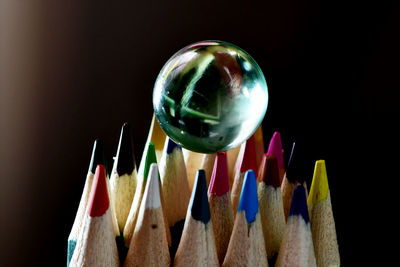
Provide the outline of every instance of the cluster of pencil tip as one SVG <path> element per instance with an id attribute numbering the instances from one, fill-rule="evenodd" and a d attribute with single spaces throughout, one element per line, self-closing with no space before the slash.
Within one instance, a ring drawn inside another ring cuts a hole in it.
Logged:
<path id="1" fill-rule="evenodd" d="M 275 131 L 265 154 L 263 137 L 261 128 L 241 146 L 231 150 L 214 154 L 200 154 L 183 149 L 164 134 L 154 117 L 139 167 L 135 163 L 129 124 L 123 125 L 118 148 L 109 178 L 103 144 L 99 139 L 95 141 L 88 173 L 76 216 L 68 241 L 67 266 L 246 266 L 254 266 L 323 267 L 340 265 L 340 260 L 324 159 L 317 161 L 309 194 L 305 183 L 299 183 L 294 170 L 296 154 L 293 150 L 289 162 L 285 168 L 280 134 Z"/>

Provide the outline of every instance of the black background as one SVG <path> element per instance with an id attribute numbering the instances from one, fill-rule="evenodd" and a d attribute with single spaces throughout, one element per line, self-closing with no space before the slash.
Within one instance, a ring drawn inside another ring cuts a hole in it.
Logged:
<path id="1" fill-rule="evenodd" d="M 274 130 L 280 131 L 286 155 L 296 140 L 303 168 L 300 175 L 310 183 L 315 160 L 326 160 L 342 265 L 347 266 L 353 261 L 383 264 L 391 250 L 381 240 L 378 244 L 374 238 L 391 238 L 387 231 L 395 228 L 394 221 L 398 174 L 388 152 L 396 153 L 396 134 L 392 131 L 398 123 L 399 113 L 395 93 L 399 88 L 399 6 L 393 2 L 292 0 L 276 1 L 146 1 L 6 1 L 2 1 L 0 21 L 1 141 L 0 162 L 1 238 L 1 266 L 64 266 L 66 259 L 66 246 L 84 184 L 94 138 L 104 139 L 110 167 L 117 148 L 121 125 L 126 121 L 132 124 L 136 160 L 140 159 L 152 115 L 152 87 L 162 66 L 177 50 L 193 42 L 209 39 L 223 40 L 238 45 L 254 57 L 264 72 L 269 89 L 270 100 L 263 126 L 266 146 Z"/>

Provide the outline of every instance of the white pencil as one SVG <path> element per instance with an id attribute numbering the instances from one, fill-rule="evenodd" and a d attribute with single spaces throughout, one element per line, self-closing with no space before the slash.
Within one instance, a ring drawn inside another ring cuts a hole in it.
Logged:
<path id="1" fill-rule="evenodd" d="M 135 229 L 124 265 L 124 267 L 137 266 L 170 266 L 170 256 L 168 250 L 168 245 L 165 227 L 163 211 L 161 206 L 160 187 L 157 164 L 153 162 L 150 167 L 147 184 L 144 193 L 139 212 Z"/>

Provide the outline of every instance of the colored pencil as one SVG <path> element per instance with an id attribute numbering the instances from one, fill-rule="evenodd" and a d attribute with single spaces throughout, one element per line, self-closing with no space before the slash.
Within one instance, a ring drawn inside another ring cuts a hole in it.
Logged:
<path id="1" fill-rule="evenodd" d="M 84 187 L 77 212 L 68 240 L 67 262 L 67 266 L 68 266 L 74 251 L 79 232 L 82 227 L 86 213 L 87 205 L 94 176 L 97 164 L 101 164 L 106 166 L 106 161 L 104 151 L 104 145 L 102 140 L 97 139 L 94 143 L 88 172 L 86 178 Z"/>
<path id="2" fill-rule="evenodd" d="M 253 170 L 249 170 L 246 172 L 239 204 L 231 238 L 230 239 L 227 253 L 222 266 L 268 266 L 267 256 L 265 248 L 258 202 L 256 174 Z"/>
<path id="3" fill-rule="evenodd" d="M 288 164 L 287 169 L 282 182 L 281 187 L 283 204 L 284 208 L 285 220 L 287 220 L 290 210 L 293 193 L 294 189 L 298 183 L 296 170 L 297 168 L 297 160 L 294 154 L 295 147 L 295 143 L 293 143 L 292 149 Z"/>
<path id="4" fill-rule="evenodd" d="M 118 148 L 115 158 L 110 180 L 110 187 L 112 203 L 116 214 L 119 230 L 122 234 L 127 219 L 136 189 L 137 179 L 137 172 L 134 157 L 131 136 L 130 125 L 126 122 L 122 127 Z"/>
<path id="5" fill-rule="evenodd" d="M 286 225 L 284 214 L 282 198 L 280 186 L 280 180 L 277 159 L 275 156 L 265 154 L 262 162 L 260 166 L 259 175 L 258 195 L 263 232 L 266 250 L 269 259 L 278 253 L 281 244 L 285 229 L 285 223 Z"/>
<path id="6" fill-rule="evenodd" d="M 257 129 L 253 135 L 254 136 L 255 146 L 256 158 L 257 166 L 260 166 L 262 160 L 265 152 L 264 141 L 262 128 L 262 124 L 260 124 L 260 125 Z"/>
<path id="7" fill-rule="evenodd" d="M 216 153 L 212 153 L 210 154 L 203 154 L 202 160 L 200 166 L 199 170 L 200 169 L 204 170 L 206 175 L 206 179 L 207 187 L 209 186 L 213 170 L 216 156 Z"/>
<path id="8" fill-rule="evenodd" d="M 142 162 L 145 163 L 146 156 L 149 143 L 152 142 L 154 145 L 157 162 L 160 162 L 166 136 L 164 132 L 161 128 L 156 118 L 154 112 L 153 115 L 148 135 L 141 158 L 140 165 L 142 165 Z"/>
<path id="9" fill-rule="evenodd" d="M 138 180 L 136 190 L 131 207 L 124 229 L 123 236 L 125 241 L 125 245 L 128 247 L 130 245 L 132 236 L 135 229 L 136 224 L 141 203 L 145 189 L 150 168 L 151 163 L 157 163 L 154 143 L 150 142 L 147 149 L 146 148 L 147 154 L 145 160 L 140 166 L 139 169 L 137 179 Z M 171 244 L 171 238 L 169 229 L 167 221 L 165 216 L 165 224 L 168 244 Z M 163 202 L 164 202 L 162 192 L 161 192 L 161 203 L 163 207 L 165 206 Z"/>
<path id="10" fill-rule="evenodd" d="M 170 251 L 172 259 L 175 254 L 177 247 L 178 247 L 184 224 L 186 213 L 190 198 L 190 191 L 188 183 L 186 169 L 183 157 L 182 148 L 171 139 L 167 137 L 167 139 L 161 159 L 160 166 L 160 174 L 162 185 L 162 192 L 165 203 L 165 212 L 170 229 L 171 235 L 171 247 Z"/>
<path id="11" fill-rule="evenodd" d="M 229 184 L 229 188 L 231 191 L 232 187 L 235 173 L 235 167 L 240 150 L 242 146 L 243 145 L 238 145 L 238 146 L 227 151 L 226 151 L 228 174 Z"/>
<path id="12" fill-rule="evenodd" d="M 196 178 L 187 213 L 184 227 L 181 239 L 174 261 L 174 266 L 193 266 L 219 266 L 219 264 L 215 244 L 213 228 L 207 195 L 206 179 L 204 170 L 199 170 L 197 173 Z"/>
<path id="13" fill-rule="evenodd" d="M 117 247 L 115 239 L 115 235 L 110 206 L 109 196 L 107 188 L 106 175 L 105 167 L 102 165 L 97 165 L 89 198 L 87 210 L 85 216 L 85 221 L 79 234 L 77 241 L 75 250 L 71 259 L 70 266 L 120 266 Z"/>
<path id="14" fill-rule="evenodd" d="M 290 212 L 287 223 L 286 230 L 280 249 L 275 267 L 294 267 L 298 266 L 311 267 L 317 266 L 314 251 L 309 219 L 309 217 L 306 199 L 306 194 L 304 186 L 298 185 L 295 189 L 293 195 Z"/>
<path id="15" fill-rule="evenodd" d="M 235 217 L 241 193 L 244 177 L 247 170 L 254 170 L 258 169 L 256 161 L 255 145 L 254 140 L 254 136 L 251 136 L 242 146 L 244 147 L 240 149 L 243 151 L 241 153 L 240 151 L 237 161 L 234 179 L 231 193 L 232 209 L 233 207 L 234 217 Z"/>
<path id="16" fill-rule="evenodd" d="M 221 265 L 225 257 L 233 227 L 233 214 L 230 196 L 226 152 L 218 152 L 216 155 L 215 162 L 209 187 L 208 192 L 208 197 L 215 238 L 216 248 L 219 261 Z"/>
<path id="17" fill-rule="evenodd" d="M 183 152 L 185 164 L 186 166 L 187 176 L 190 192 L 192 192 L 196 176 L 197 170 L 200 169 L 201 164 L 203 159 L 203 154 L 201 153 L 191 151 L 183 148 Z"/>
<path id="18" fill-rule="evenodd" d="M 315 256 L 317 262 L 317 266 L 340 266 L 340 258 L 337 240 L 334 217 L 333 216 L 331 201 L 325 162 L 324 160 L 316 160 L 312 183 L 308 200 L 308 205 L 310 212 L 311 231 L 313 239 Z"/>
<path id="19" fill-rule="evenodd" d="M 132 237 L 124 267 L 137 266 L 170 266 L 170 258 L 166 233 L 163 212 L 161 204 L 160 189 L 160 184 L 158 174 L 158 170 L 156 162 L 151 164 L 146 186 L 140 207 L 136 227 Z"/>
<path id="20" fill-rule="evenodd" d="M 282 148 L 282 144 L 280 132 L 275 131 L 270 141 L 269 146 L 267 152 L 268 155 L 274 155 L 277 159 L 278 166 L 280 179 L 281 184 L 285 173 L 284 158 L 284 151 Z"/>

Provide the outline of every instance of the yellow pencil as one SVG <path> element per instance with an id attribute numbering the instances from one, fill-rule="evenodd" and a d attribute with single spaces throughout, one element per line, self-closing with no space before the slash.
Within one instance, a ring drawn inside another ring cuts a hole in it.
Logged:
<path id="1" fill-rule="evenodd" d="M 323 266 L 340 266 L 340 258 L 336 234 L 335 223 L 333 215 L 329 188 L 326 169 L 324 160 L 318 160 L 315 164 L 315 168 L 309 197 L 308 198 L 308 204 L 310 212 L 311 231 L 312 233 L 315 254 L 318 267 Z"/>

